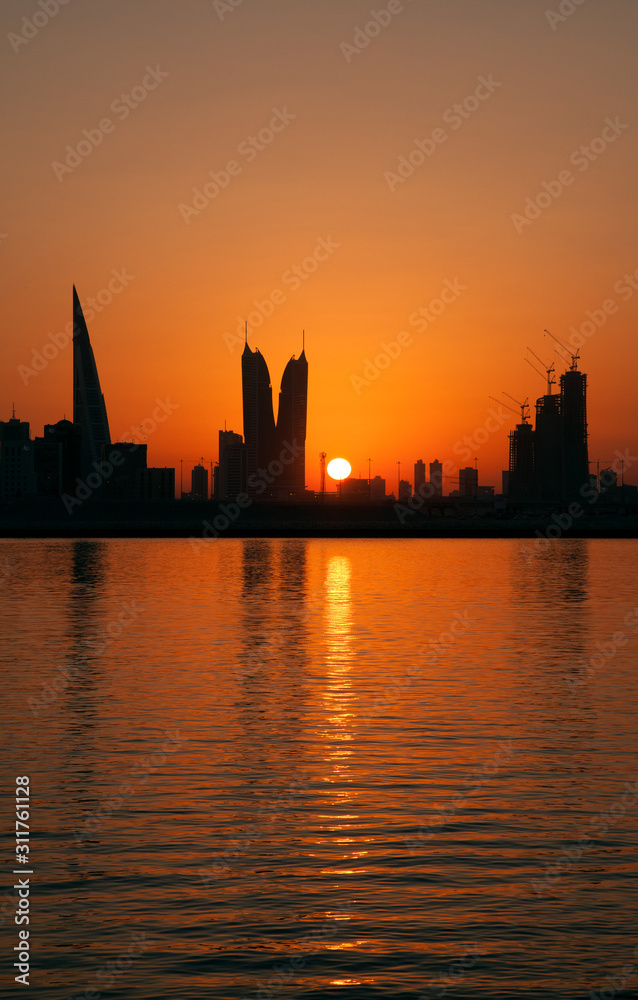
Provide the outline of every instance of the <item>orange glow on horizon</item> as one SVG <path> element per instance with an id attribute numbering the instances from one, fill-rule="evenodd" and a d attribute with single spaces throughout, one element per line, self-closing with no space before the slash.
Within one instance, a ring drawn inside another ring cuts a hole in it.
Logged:
<path id="1" fill-rule="evenodd" d="M 14 100 L 7 110 L 6 205 L 0 227 L 5 278 L 0 420 L 15 414 L 30 423 L 32 436 L 72 411 L 72 363 L 68 336 L 73 282 L 83 303 L 114 440 L 148 423 L 159 398 L 177 405 L 170 418 L 146 435 L 149 466 L 173 466 L 188 484 L 193 465 L 217 461 L 220 428 L 243 433 L 240 360 L 246 320 L 250 347 L 261 350 L 269 366 L 275 403 L 285 362 L 305 348 L 309 366 L 306 484 L 319 490 L 320 452 L 349 454 L 354 469 L 385 477 L 387 493 L 397 490 L 397 465 L 411 483 L 416 460 L 448 462 L 442 491 L 457 489 L 458 469 L 478 463 L 479 482 L 499 490 L 508 461 L 508 434 L 518 420 L 503 392 L 534 405 L 545 383 L 525 362 L 528 345 L 543 359 L 557 358 L 547 328 L 565 341 L 582 340 L 580 370 L 588 373 L 589 458 L 605 467 L 618 451 L 638 456 L 634 402 L 635 332 L 638 320 L 637 206 L 633 197 L 638 132 L 631 123 L 631 96 L 638 82 L 633 43 L 638 11 L 627 4 L 583 5 L 557 27 L 537 5 L 409 4 L 361 52 L 348 52 L 361 11 L 352 5 L 302 6 L 283 0 L 277 20 L 266 5 L 242 4 L 221 19 L 213 6 L 115 2 L 66 8 L 16 53 L 6 54 Z M 6 36 L 32 8 L 17 2 L 0 13 Z M 638 459 L 625 464 L 626 482 L 638 482 Z M 127 108 L 120 95 L 134 92 L 140 98 Z"/>

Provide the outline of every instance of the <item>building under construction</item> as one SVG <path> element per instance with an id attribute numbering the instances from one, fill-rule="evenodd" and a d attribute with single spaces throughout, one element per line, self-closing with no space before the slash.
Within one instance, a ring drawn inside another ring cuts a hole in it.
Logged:
<path id="1" fill-rule="evenodd" d="M 510 434 L 508 499 L 515 502 L 534 501 L 562 503 L 579 497 L 581 488 L 589 481 L 586 402 L 587 376 L 578 370 L 578 354 L 572 357 L 571 368 L 560 376 L 560 392 L 552 394 L 552 380 L 553 365 L 547 371 L 547 393 L 537 400 L 535 429 L 531 429 L 527 404 L 521 406 L 521 422 Z"/>

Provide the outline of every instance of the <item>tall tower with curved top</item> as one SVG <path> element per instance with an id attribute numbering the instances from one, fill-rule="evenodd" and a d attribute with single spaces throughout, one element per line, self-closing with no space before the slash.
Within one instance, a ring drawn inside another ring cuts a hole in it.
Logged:
<path id="1" fill-rule="evenodd" d="M 275 458 L 276 438 L 272 398 L 272 388 L 268 368 L 264 357 L 258 350 L 252 351 L 246 342 L 242 358 L 242 385 L 244 440 L 246 447 L 246 474 L 249 494 L 254 493 L 254 477 L 261 469 L 266 470 L 270 462 Z"/>
<path id="2" fill-rule="evenodd" d="M 296 454 L 291 464 L 286 467 L 282 475 L 282 488 L 294 493 L 303 493 L 305 489 L 305 447 L 307 420 L 307 403 L 308 365 L 304 349 L 298 359 L 291 358 L 285 368 L 281 383 L 277 424 L 277 433 L 279 445 L 282 450 L 286 444 L 296 446 Z"/>
<path id="3" fill-rule="evenodd" d="M 75 286 L 73 286 L 73 424 L 81 428 L 82 438 L 82 475 L 86 476 L 93 468 L 93 462 L 100 464 L 102 445 L 108 446 L 111 442 L 106 407 L 100 384 L 96 363 L 85 320 Z"/>

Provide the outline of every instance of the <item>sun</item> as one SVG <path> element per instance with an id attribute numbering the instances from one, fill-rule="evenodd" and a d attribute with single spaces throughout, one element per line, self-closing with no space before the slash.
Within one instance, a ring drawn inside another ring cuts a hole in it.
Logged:
<path id="1" fill-rule="evenodd" d="M 351 472 L 351 466 L 349 462 L 342 458 L 335 458 L 328 463 L 327 467 L 327 471 L 330 477 L 336 480 L 341 481 L 347 478 Z"/>

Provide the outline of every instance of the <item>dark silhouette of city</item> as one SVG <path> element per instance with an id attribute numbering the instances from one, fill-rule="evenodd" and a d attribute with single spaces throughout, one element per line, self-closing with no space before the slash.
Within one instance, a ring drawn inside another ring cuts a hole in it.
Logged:
<path id="1" fill-rule="evenodd" d="M 247 333 L 241 361 L 243 436 L 231 429 L 219 430 L 219 457 L 210 477 L 201 459 L 191 471 L 191 490 L 175 500 L 175 469 L 147 467 L 147 444 L 133 435 L 132 440 L 111 442 L 106 405 L 85 319 L 75 287 L 73 291 L 73 419 L 45 425 L 43 437 L 30 440 L 29 424 L 13 416 L 0 424 L 0 500 L 17 510 L 27 499 L 62 500 L 68 516 L 88 502 L 94 511 L 98 502 L 216 502 L 237 513 L 252 505 L 298 504 L 344 508 L 351 504 L 393 508 L 399 527 L 414 526 L 415 520 L 456 517 L 501 519 L 545 516 L 568 507 L 572 517 L 582 517 L 587 507 L 597 503 L 596 512 L 638 513 L 638 489 L 625 484 L 623 458 L 619 451 L 608 469 L 590 475 L 588 454 L 587 375 L 578 370 L 578 353 L 571 356 L 571 367 L 560 376 L 559 391 L 554 392 L 553 363 L 547 370 L 547 392 L 536 401 L 535 426 L 531 425 L 527 401 L 520 405 L 520 421 L 509 435 L 509 466 L 503 477 L 502 493 L 479 483 L 478 465 L 457 469 L 450 462 L 430 461 L 427 480 L 425 460 L 415 461 L 413 485 L 398 473 L 396 494 L 386 492 L 386 481 L 379 476 L 363 478 L 348 477 L 331 493 L 325 491 L 325 453 L 321 453 L 321 491 L 306 489 L 306 451 L 308 371 L 304 340 L 300 357 L 291 356 L 282 374 L 276 422 L 269 368 L 260 350 L 249 347 Z M 159 399 L 155 420 L 167 419 Z M 224 514 L 216 519 L 234 522 L 239 514 Z M 459 487 L 444 493 L 445 480 Z M 108 513 L 103 513 L 103 523 L 108 526 Z"/>

